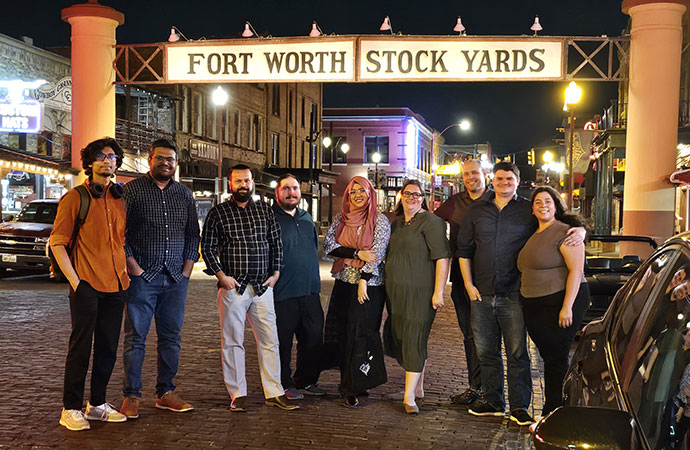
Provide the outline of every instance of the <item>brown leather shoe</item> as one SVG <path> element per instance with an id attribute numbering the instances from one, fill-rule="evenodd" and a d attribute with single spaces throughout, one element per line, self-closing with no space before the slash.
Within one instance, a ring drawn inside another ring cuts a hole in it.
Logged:
<path id="1" fill-rule="evenodd" d="M 266 406 L 274 406 L 287 411 L 299 409 L 301 406 L 294 404 L 289 401 L 285 395 L 280 396 L 266 399 Z"/>
<path id="2" fill-rule="evenodd" d="M 232 412 L 247 412 L 246 403 L 247 397 L 245 396 L 241 396 L 234 399 L 233 399 L 231 403 L 230 410 Z"/>
<path id="3" fill-rule="evenodd" d="M 139 417 L 139 412 L 138 412 L 140 401 L 139 397 L 133 396 L 126 396 L 122 404 L 120 409 L 120 413 L 124 415 L 129 419 L 135 419 Z"/>
<path id="4" fill-rule="evenodd" d="M 156 402 L 156 408 L 169 410 L 176 412 L 184 412 L 188 411 L 193 410 L 192 405 L 183 401 L 175 391 L 167 391 L 163 396 L 158 398 Z"/>

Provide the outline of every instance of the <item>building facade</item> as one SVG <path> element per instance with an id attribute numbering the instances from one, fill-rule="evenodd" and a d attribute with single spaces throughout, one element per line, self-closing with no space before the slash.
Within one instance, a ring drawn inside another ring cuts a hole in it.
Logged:
<path id="1" fill-rule="evenodd" d="M 379 210 L 392 211 L 396 203 L 396 195 L 406 178 L 419 180 L 426 189 L 430 188 L 432 168 L 434 156 L 432 151 L 433 131 L 425 122 L 423 117 L 409 109 L 403 108 L 325 108 L 323 115 L 323 133 L 332 139 L 329 148 L 324 150 L 321 163 L 338 173 L 333 192 L 333 216 L 341 211 L 344 191 L 350 179 L 355 176 L 367 177 L 378 189 L 378 200 Z M 344 154 L 342 144 L 348 144 L 349 150 Z M 375 163 L 375 153 L 380 156 L 379 164 Z"/>

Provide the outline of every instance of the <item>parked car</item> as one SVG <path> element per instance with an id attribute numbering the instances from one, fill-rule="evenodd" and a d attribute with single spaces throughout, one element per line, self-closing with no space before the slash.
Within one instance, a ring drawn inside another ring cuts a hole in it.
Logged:
<path id="1" fill-rule="evenodd" d="M 30 202 L 14 217 L 0 224 L 0 273 L 8 269 L 28 269 L 49 272 L 50 261 L 46 253 L 46 249 L 57 211 L 58 200 L 35 200 Z"/>
<path id="2" fill-rule="evenodd" d="M 638 255 L 611 256 L 605 255 L 588 255 L 585 262 L 584 274 L 590 288 L 590 306 L 585 315 L 582 326 L 603 316 L 618 291 L 630 278 L 643 262 Z M 603 235 L 592 235 L 587 237 L 590 241 L 611 242 L 640 242 L 648 244 L 652 249 L 656 249 L 658 244 L 652 239 L 647 237 L 620 235 L 607 236 Z"/>
<path id="3" fill-rule="evenodd" d="M 665 449 L 688 448 L 690 421 L 690 233 L 684 233 L 669 240 L 652 254 L 635 272 L 615 296 L 604 317 L 587 325 L 574 354 L 563 387 L 564 404 L 537 424 L 532 441 L 537 449 L 574 448 Z"/>

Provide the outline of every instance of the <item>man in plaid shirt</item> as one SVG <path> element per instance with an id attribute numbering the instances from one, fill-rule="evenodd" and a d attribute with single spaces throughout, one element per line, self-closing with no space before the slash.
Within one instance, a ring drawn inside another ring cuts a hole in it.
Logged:
<path id="1" fill-rule="evenodd" d="M 201 244 L 202 256 L 208 268 L 218 279 L 218 301 L 221 324 L 221 351 L 224 382 L 232 400 L 230 409 L 234 412 L 246 412 L 247 388 L 245 374 L 244 329 L 247 316 L 257 342 L 261 378 L 267 405 L 289 410 L 300 408 L 286 398 L 280 380 L 280 366 L 273 287 L 278 279 L 283 261 L 280 228 L 271 209 L 265 202 L 252 200 L 253 178 L 250 168 L 240 164 L 231 168 L 230 183 L 232 198 L 210 210 L 203 228 Z"/>

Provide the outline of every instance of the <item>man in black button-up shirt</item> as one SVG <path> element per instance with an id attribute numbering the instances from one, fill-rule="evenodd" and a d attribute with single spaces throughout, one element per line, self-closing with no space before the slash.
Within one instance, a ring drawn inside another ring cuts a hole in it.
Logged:
<path id="1" fill-rule="evenodd" d="M 190 189 L 173 179 L 177 165 L 177 151 L 175 143 L 167 139 L 159 139 L 152 143 L 149 154 L 149 173 L 126 184 L 124 190 L 124 197 L 127 209 L 127 223 L 125 237 L 125 251 L 128 271 L 131 279 L 126 307 L 124 352 L 123 357 L 125 372 L 123 391 L 125 399 L 120 411 L 129 418 L 138 418 L 138 408 L 142 385 L 141 375 L 144 358 L 146 338 L 153 318 L 155 315 L 158 340 L 158 372 L 156 389 L 157 397 L 156 407 L 181 412 L 191 410 L 192 406 L 180 399 L 176 392 L 173 380 L 177 373 L 181 341 L 180 334 L 183 323 L 187 289 L 194 262 L 198 261 L 199 227 L 194 200 Z"/>
<path id="2" fill-rule="evenodd" d="M 232 168 L 230 177 L 231 199 L 209 210 L 203 229 L 201 245 L 203 258 L 208 268 L 218 279 L 218 300 L 221 325 L 221 350 L 224 379 L 228 392 L 232 399 L 231 411 L 241 412 L 246 410 L 247 388 L 245 374 L 244 329 L 247 315 L 256 338 L 260 363 L 260 372 L 267 405 L 289 410 L 298 408 L 287 401 L 281 382 L 277 329 L 273 293 L 273 288 L 279 277 L 283 259 L 280 228 L 271 209 L 265 202 L 252 200 L 253 178 L 250 168 L 244 165 L 237 165 Z"/>

